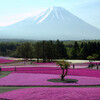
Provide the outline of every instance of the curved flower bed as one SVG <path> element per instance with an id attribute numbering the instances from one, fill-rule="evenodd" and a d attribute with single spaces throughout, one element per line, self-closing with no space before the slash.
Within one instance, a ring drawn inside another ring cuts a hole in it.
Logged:
<path id="1" fill-rule="evenodd" d="M 0 63 L 8 63 L 16 61 L 15 60 L 3 59 L 0 58 Z"/>
<path id="2" fill-rule="evenodd" d="M 49 74 L 61 74 L 62 72 L 62 70 L 58 67 L 17 67 L 15 72 L 12 73 L 34 73 Z M 68 74 L 69 75 L 84 76 L 94 77 L 98 77 L 99 79 L 100 75 L 100 70 L 86 69 L 69 69 Z M 0 70 L 5 71 L 13 71 L 16 69 L 14 68 L 3 68 Z"/>
<path id="3" fill-rule="evenodd" d="M 100 93 L 100 88 L 70 88 L 66 87 L 68 88 L 33 88 L 21 89 L 15 90 L 8 92 L 0 94 L 0 98 L 4 98 L 14 100 L 100 100 L 100 95 L 99 91 Z"/>
<path id="4" fill-rule="evenodd" d="M 51 74 L 52 75 L 48 74 L 33 74 L 17 73 L 11 73 L 11 74 L 5 77 L 0 79 L 0 86 L 78 86 L 82 85 L 80 86 L 85 85 L 100 85 L 100 78 L 91 77 L 79 76 L 68 76 L 64 78 L 69 79 L 75 79 L 79 81 L 75 83 L 60 82 L 62 83 L 56 82 L 51 82 L 47 80 L 54 79 L 59 79 L 60 77 L 59 75 L 55 75 Z"/>

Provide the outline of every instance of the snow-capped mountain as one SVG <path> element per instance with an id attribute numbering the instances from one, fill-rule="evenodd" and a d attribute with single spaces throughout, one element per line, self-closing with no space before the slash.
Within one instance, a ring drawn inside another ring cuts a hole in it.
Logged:
<path id="1" fill-rule="evenodd" d="M 0 28 L 0 37 L 3 38 L 10 38 L 27 39 L 44 40 L 54 40 L 58 39 L 63 40 L 69 40 L 92 39 L 100 39 L 100 29 L 98 29 L 87 23 L 80 19 L 63 8 L 61 7 L 51 7 L 47 9 L 43 11 L 43 12 L 36 16 L 32 16 L 24 20 L 11 25 L 6 27 Z"/>

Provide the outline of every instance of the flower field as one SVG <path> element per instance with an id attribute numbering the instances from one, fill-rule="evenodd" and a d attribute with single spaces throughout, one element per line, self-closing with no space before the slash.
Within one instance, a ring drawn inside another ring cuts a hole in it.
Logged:
<path id="1" fill-rule="evenodd" d="M 11 68 L 3 68 L 0 70 L 4 71 L 15 71 L 13 73 L 36 73 L 40 74 L 38 73 L 43 74 L 61 74 L 62 72 L 62 70 L 58 67 L 32 67 L 26 66 L 28 67 L 16 67 L 16 71 L 13 70 L 15 70 L 15 67 Z M 100 78 L 100 70 L 87 69 L 83 68 L 77 69 L 73 69 L 69 68 L 68 75 L 83 76 L 93 77 L 97 77 Z"/>
<path id="2" fill-rule="evenodd" d="M 80 86 L 100 86 L 100 70 L 86 69 L 87 64 L 84 63 L 83 65 L 81 64 L 75 63 L 76 67 L 75 69 L 69 68 L 68 71 L 68 75 L 63 79 L 72 79 L 79 80 L 76 82 L 52 82 L 47 80 L 56 79 L 60 79 L 60 74 L 61 76 L 62 70 L 55 64 L 57 63 L 35 63 L 34 65 L 30 65 L 16 66 L 16 70 L 15 71 L 15 66 L 3 66 L 1 69 L 1 71 L 12 71 L 12 73 L 7 76 L 0 78 L 0 86 L 28 86 L 26 87 L 34 86 L 34 88 L 20 89 L 7 92 L 3 93 L 0 94 L 0 98 L 4 98 L 14 100 L 89 100 L 100 100 L 100 95 L 99 90 L 100 92 L 100 87 L 77 87 Z M 45 86 L 43 87 L 39 87 L 37 86 Z M 66 86 L 64 87 L 58 87 L 60 86 Z M 78 86 L 76 87 L 71 87 L 72 86 Z M 46 86 L 48 86 L 48 87 L 44 87 Z M 70 87 L 68 87 L 69 85 Z M 86 67 L 83 67 L 84 66 Z"/>
<path id="3" fill-rule="evenodd" d="M 51 82 L 47 80 L 52 79 L 59 79 L 60 77 L 59 75 L 55 75 L 51 74 L 52 75 L 46 74 L 34 74 L 18 73 L 11 73 L 11 74 L 5 77 L 0 79 L 0 86 L 73 86 L 88 85 L 100 85 L 100 78 L 91 77 L 81 76 L 66 76 L 65 79 L 75 79 L 79 81 L 75 83 L 60 82 L 62 83 L 56 82 Z"/>
<path id="4" fill-rule="evenodd" d="M 7 63 L 14 62 L 16 60 L 5 59 L 1 59 L 0 57 L 0 63 Z"/>
<path id="5" fill-rule="evenodd" d="M 69 87 L 65 88 L 67 87 L 61 88 L 56 88 L 58 87 L 54 88 L 55 87 L 51 88 L 33 88 L 21 89 L 15 90 L 8 92 L 0 94 L 0 98 L 4 98 L 12 100 L 100 100 L 100 88 L 94 88 L 96 87 L 90 88 L 78 88 L 74 87 L 70 88 L 72 87 L 68 88 Z"/>

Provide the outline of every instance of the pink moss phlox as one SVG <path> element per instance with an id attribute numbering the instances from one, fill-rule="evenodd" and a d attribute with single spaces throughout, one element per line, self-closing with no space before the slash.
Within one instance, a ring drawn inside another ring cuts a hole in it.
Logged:
<path id="1" fill-rule="evenodd" d="M 0 59 L 0 63 L 5 63 L 14 62 L 15 60 L 4 59 Z"/>
<path id="2" fill-rule="evenodd" d="M 50 74 L 52 75 L 48 74 L 32 74 L 28 73 L 30 74 L 24 73 L 11 73 L 11 74 L 7 76 L 0 79 L 0 86 L 67 86 L 71 85 L 72 86 L 87 85 L 100 85 L 100 78 L 91 77 L 83 76 L 65 76 L 65 80 L 66 78 L 69 79 L 74 79 L 78 80 L 78 82 L 66 83 L 60 82 L 62 83 L 56 82 L 51 82 L 46 80 L 53 79 L 60 79 L 60 75 L 56 75 Z"/>
<path id="3" fill-rule="evenodd" d="M 62 88 L 57 88 L 57 87 L 55 88 L 33 88 L 21 89 L 15 90 L 8 92 L 0 94 L 0 98 L 4 98 L 14 100 L 100 100 L 100 88 L 77 88 L 73 87 L 67 88 L 69 87 L 64 88 L 66 87 Z"/>
<path id="4" fill-rule="evenodd" d="M 48 74 L 61 74 L 62 72 L 62 70 L 58 67 L 18 67 L 18 69 L 17 67 L 15 72 L 14 69 L 15 71 L 15 68 L 3 68 L 0 70 L 4 71 L 14 71 L 14 72 L 15 73 L 35 73 Z M 69 67 L 68 74 L 68 75 L 72 75 L 83 76 L 96 77 L 100 77 L 100 70 L 86 69 L 70 69 Z"/>

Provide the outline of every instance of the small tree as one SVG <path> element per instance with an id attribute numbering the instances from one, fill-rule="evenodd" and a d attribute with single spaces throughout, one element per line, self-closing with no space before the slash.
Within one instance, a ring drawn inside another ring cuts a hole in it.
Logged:
<path id="1" fill-rule="evenodd" d="M 93 56 L 88 56 L 87 59 L 88 59 L 90 63 L 89 67 L 93 67 L 92 60 L 94 60 L 98 58 L 98 55 L 96 54 L 91 55 Z"/>
<path id="2" fill-rule="evenodd" d="M 98 55 L 97 54 L 93 54 L 92 56 L 88 56 L 87 58 L 89 61 L 90 63 L 92 60 L 96 60 L 98 57 Z"/>
<path id="3" fill-rule="evenodd" d="M 64 77 L 67 75 L 68 71 L 68 67 L 70 67 L 70 63 L 68 62 L 62 61 L 60 61 L 56 63 L 59 67 L 60 65 L 61 70 L 62 68 L 61 80 L 64 80 Z"/>
<path id="4" fill-rule="evenodd" d="M 90 64 L 94 58 L 93 56 L 88 56 L 87 59 L 89 60 Z"/>

